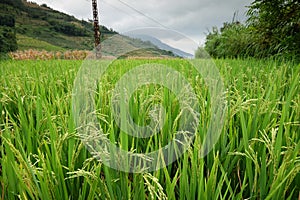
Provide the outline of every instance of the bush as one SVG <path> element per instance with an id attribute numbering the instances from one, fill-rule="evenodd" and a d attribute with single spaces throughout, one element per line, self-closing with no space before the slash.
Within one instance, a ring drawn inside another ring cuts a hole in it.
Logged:
<path id="1" fill-rule="evenodd" d="M 83 28 L 77 26 L 71 23 L 66 23 L 68 22 L 62 23 L 58 21 L 49 21 L 49 22 L 52 26 L 52 27 L 55 31 L 60 32 L 67 35 L 74 36 L 88 36 L 88 35 L 87 31 Z"/>
<path id="2" fill-rule="evenodd" d="M 250 33 L 250 30 L 244 25 L 238 22 L 234 22 L 232 23 L 224 23 L 220 31 L 215 27 L 213 29 L 208 35 L 206 39 L 205 48 L 209 55 L 215 58 L 224 58 L 228 57 L 232 58 L 243 57 L 253 56 L 255 51 L 252 45 L 253 41 L 253 37 Z M 202 50 L 197 50 L 200 51 Z"/>
<path id="3" fill-rule="evenodd" d="M 196 50 L 195 55 L 195 57 L 199 59 L 206 59 L 210 58 L 209 54 L 208 53 L 205 49 L 204 47 L 200 47 Z"/>
<path id="4" fill-rule="evenodd" d="M 212 30 L 207 36 L 205 45 L 205 49 L 213 58 L 223 58 L 227 57 L 231 58 L 242 57 L 249 57 L 249 56 L 258 58 L 275 57 L 282 56 L 286 58 L 299 59 L 297 58 L 300 53 L 300 5 L 298 0 L 276 0 L 272 1 L 266 0 L 255 0 L 249 7 L 247 24 L 245 25 L 238 22 L 224 23 L 222 28 L 220 30 L 214 26 Z"/>
<path id="5" fill-rule="evenodd" d="M 2 26 L 15 27 L 15 20 L 13 16 L 4 14 L 1 14 L 0 17 L 0 26 Z"/>
<path id="6" fill-rule="evenodd" d="M 0 52 L 4 52 L 15 51 L 17 48 L 18 47 L 17 44 L 15 30 L 11 28 L 5 27 L 0 27 Z"/>
<path id="7" fill-rule="evenodd" d="M 16 32 L 15 27 L 15 20 L 13 16 L 7 15 L 0 15 L 0 52 L 7 52 L 16 50 L 17 48 Z"/>
<path id="8" fill-rule="evenodd" d="M 10 5 L 16 8 L 23 8 L 24 6 L 23 1 L 21 0 L 1 0 L 1 3 L 4 4 Z"/>
<path id="9" fill-rule="evenodd" d="M 256 41 L 256 45 L 261 48 L 263 52 L 263 56 L 282 55 L 300 55 L 300 5 L 298 0 L 275 0 L 271 1 L 267 0 L 255 0 L 249 8 L 248 14 L 249 18 L 248 21 L 249 25 L 252 29 L 254 34 L 260 39 Z"/>

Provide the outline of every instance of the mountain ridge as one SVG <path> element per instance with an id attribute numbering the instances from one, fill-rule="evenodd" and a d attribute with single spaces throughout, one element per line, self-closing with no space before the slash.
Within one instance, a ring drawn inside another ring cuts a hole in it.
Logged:
<path id="1" fill-rule="evenodd" d="M 53 51 L 62 50 L 60 51 L 69 50 L 90 50 L 94 49 L 94 34 L 92 21 L 88 21 L 76 19 L 75 17 L 53 9 L 44 4 L 39 5 L 37 3 L 25 0 L 1 0 L 0 5 L 0 10 L 1 14 L 12 16 L 14 16 L 16 37 L 17 37 L 18 50 L 32 49 Z M 155 56 L 160 55 L 173 57 L 175 55 L 168 51 L 162 50 L 151 44 L 150 46 L 145 42 L 136 39 L 126 38 L 129 43 L 136 47 L 145 46 L 149 46 L 146 56 Z M 101 41 L 117 34 L 117 32 L 104 26 L 100 25 Z M 143 52 L 139 52 L 139 54 L 143 54 Z M 129 54 L 133 56 L 135 54 Z"/>
<path id="2" fill-rule="evenodd" d="M 158 38 L 147 35 L 143 35 L 139 34 L 140 35 L 134 35 L 133 37 L 140 39 L 143 41 L 147 42 L 148 41 L 150 42 L 159 48 L 164 50 L 173 52 L 175 56 L 177 56 L 185 58 L 191 58 L 195 56 L 191 54 L 183 51 L 177 48 L 175 48 L 163 42 L 159 39 Z"/>

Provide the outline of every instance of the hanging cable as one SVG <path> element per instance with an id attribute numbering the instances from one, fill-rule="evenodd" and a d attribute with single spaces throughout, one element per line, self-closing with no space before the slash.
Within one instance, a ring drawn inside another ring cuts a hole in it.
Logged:
<path id="1" fill-rule="evenodd" d="M 124 5 L 128 7 L 136 12 L 150 20 L 155 23 L 160 25 L 160 26 L 164 28 L 169 29 L 169 28 L 161 23 L 155 19 L 145 14 L 132 6 L 125 2 L 121 0 L 116 0 L 118 1 Z"/>
<path id="2" fill-rule="evenodd" d="M 126 12 L 123 10 L 106 1 L 102 0 L 102 2 L 114 9 L 127 15 L 128 16 L 133 17 L 131 18 L 136 19 L 136 16 L 133 15 L 127 12 Z M 152 24 L 147 22 L 143 20 L 140 20 L 139 18 L 139 20 L 148 25 L 151 26 Z"/>

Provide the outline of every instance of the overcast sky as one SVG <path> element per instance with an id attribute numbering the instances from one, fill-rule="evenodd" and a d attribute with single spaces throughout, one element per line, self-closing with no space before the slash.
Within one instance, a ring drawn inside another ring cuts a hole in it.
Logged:
<path id="1" fill-rule="evenodd" d="M 148 27 L 162 27 L 174 30 L 180 32 L 199 44 L 203 44 L 205 40 L 205 34 L 214 26 L 222 27 L 223 22 L 231 21 L 235 12 L 237 12 L 237 20 L 244 21 L 245 19 L 246 6 L 250 5 L 253 0 L 180 0 L 98 0 L 98 6 L 101 25 L 111 28 L 120 33 L 128 32 L 134 29 Z M 56 10 L 62 11 L 75 17 L 81 19 L 92 19 L 91 4 L 91 0 L 31 0 L 39 4 L 45 3 L 50 7 Z M 187 50 L 186 47 L 181 47 L 186 51 L 192 52 L 196 47 L 191 47 Z"/>

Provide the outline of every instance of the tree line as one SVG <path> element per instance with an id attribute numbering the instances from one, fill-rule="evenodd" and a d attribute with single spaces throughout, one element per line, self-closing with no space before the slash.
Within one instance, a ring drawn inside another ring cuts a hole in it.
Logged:
<path id="1" fill-rule="evenodd" d="M 214 58 L 241 58 L 248 57 L 263 58 L 275 56 L 282 56 L 292 58 L 297 58 L 300 54 L 300 4 L 299 0 L 254 0 L 248 8 L 247 15 L 247 19 L 245 23 L 241 23 L 235 20 L 234 18 L 232 22 L 225 22 L 221 28 L 213 27 L 206 37 L 206 41 L 204 47 L 200 47 L 196 52 L 196 58 L 203 58 L 207 57 L 207 53 Z"/>

